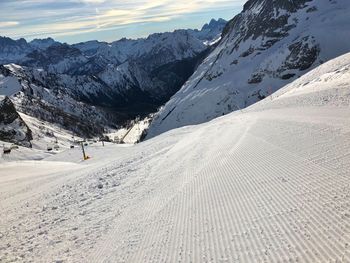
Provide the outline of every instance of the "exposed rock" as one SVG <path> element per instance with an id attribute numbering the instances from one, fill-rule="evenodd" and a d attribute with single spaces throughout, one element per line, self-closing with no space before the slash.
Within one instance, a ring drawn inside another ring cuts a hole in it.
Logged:
<path id="1" fill-rule="evenodd" d="M 22 119 L 16 110 L 15 107 L 11 101 L 8 96 L 0 96 L 0 140 L 13 143 L 24 146 L 31 147 L 30 141 L 34 138 L 32 138 L 32 132 Z"/>

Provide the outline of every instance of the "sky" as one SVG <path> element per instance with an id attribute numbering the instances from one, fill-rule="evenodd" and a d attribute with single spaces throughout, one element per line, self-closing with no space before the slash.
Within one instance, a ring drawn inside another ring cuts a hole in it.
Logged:
<path id="1" fill-rule="evenodd" d="M 129 38 L 135 38 L 144 37 L 152 33 L 169 31 L 185 28 L 200 28 L 212 18 L 223 18 L 228 20 L 241 11 L 245 0 L 0 0 L 0 35 L 17 39 L 22 37 L 28 40 L 39 38 L 51 37 L 61 42 L 74 43 L 91 40 L 97 40 L 110 42 L 124 37 Z"/>

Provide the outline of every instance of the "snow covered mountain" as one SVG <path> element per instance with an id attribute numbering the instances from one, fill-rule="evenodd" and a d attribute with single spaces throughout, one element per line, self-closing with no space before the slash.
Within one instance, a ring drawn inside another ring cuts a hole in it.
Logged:
<path id="1" fill-rule="evenodd" d="M 93 262 L 320 262 L 350 262 L 349 234 L 350 180 L 350 53 L 318 67 L 266 99 L 241 111 L 237 111 L 203 124 L 176 129 L 152 139 L 131 147 L 111 144 L 88 146 L 86 150 L 91 159 L 82 162 L 81 150 L 77 148 L 47 157 L 41 161 L 11 161 L 25 158 L 33 160 L 35 152 L 20 148 L 7 156 L 0 158 L 0 198 L 2 215 L 0 219 L 0 262 L 7 262 Z"/>
<path id="2" fill-rule="evenodd" d="M 160 111 L 150 127 L 148 138 L 169 130 L 186 125 L 202 123 L 217 117 L 250 105 L 260 100 L 314 68 L 328 60 L 350 51 L 350 46 L 348 42 L 350 35 L 349 19 L 350 15 L 350 2 L 346 0 L 332 0 L 328 1 L 308 0 L 276 0 L 272 1 L 260 0 L 249 0 L 244 6 L 243 11 L 231 20 L 224 29 L 223 36 L 218 46 L 200 66 L 191 78 L 185 84 L 182 88 Z"/>
<path id="3" fill-rule="evenodd" d="M 187 43 L 193 38 L 200 40 L 203 43 L 207 43 L 207 41 L 212 41 L 219 37 L 227 23 L 227 21 L 223 19 L 217 19 L 219 20 L 212 19 L 209 24 L 205 24 L 200 30 L 196 29 L 178 30 L 171 32 L 151 34 L 148 38 L 134 39 L 128 39 L 124 38 L 120 40 L 111 43 L 95 41 L 84 42 L 72 45 L 74 47 L 82 51 L 85 56 L 93 56 L 97 54 L 107 59 L 109 59 L 111 55 L 113 64 L 124 62 L 130 58 L 135 59 L 160 49 L 176 50 L 174 54 L 178 59 L 182 59 L 181 50 L 187 47 L 183 45 L 179 46 L 182 43 Z M 194 41 L 197 48 L 202 46 L 195 41 Z M 176 39 L 181 37 L 182 41 Z M 188 53 L 192 52 L 190 49 Z"/>
<path id="4" fill-rule="evenodd" d="M 117 126 L 138 116 L 146 116 L 150 113 L 154 112 L 182 87 L 185 81 L 190 77 L 212 48 L 207 42 L 213 41 L 223 28 L 224 20 L 212 20 L 210 24 L 205 26 L 202 30 L 179 30 L 151 35 L 147 38 L 134 40 L 124 39 L 110 43 L 92 41 L 71 45 L 59 43 L 50 38 L 44 39 L 36 39 L 28 43 L 24 38 L 16 41 L 5 37 L 0 38 L 0 64 L 6 64 L 0 67 L 0 94 L 10 96 L 18 110 L 31 116 L 47 121 L 52 121 L 81 134 L 85 133 L 89 136 L 103 131 L 104 126 Z M 75 123 L 79 124 L 75 129 Z"/>
<path id="5" fill-rule="evenodd" d="M 30 147 L 32 138 L 32 132 L 17 112 L 15 107 L 11 100 L 6 96 L 0 96 L 0 140 L 3 141 L 15 143 L 23 146 Z"/>
<path id="6" fill-rule="evenodd" d="M 89 104 L 82 102 L 82 97 L 89 88 L 95 91 L 98 88 L 102 89 L 103 87 L 95 87 L 93 82 L 91 83 L 87 77 L 81 81 L 86 84 L 78 93 L 75 89 L 71 90 L 65 85 L 73 81 L 75 85 L 79 85 L 79 79 L 72 79 L 70 76 L 62 75 L 49 74 L 40 70 L 23 67 L 13 64 L 2 66 L 0 64 L 0 94 L 9 96 L 18 111 L 42 120 L 58 124 L 80 135 L 91 136 L 102 133 L 104 125 L 108 124 L 107 117 L 107 113 Z"/>

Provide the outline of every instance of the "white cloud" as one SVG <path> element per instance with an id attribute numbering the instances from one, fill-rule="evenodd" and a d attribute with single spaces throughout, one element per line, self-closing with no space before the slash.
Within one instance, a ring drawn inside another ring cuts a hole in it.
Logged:
<path id="1" fill-rule="evenodd" d="M 92 4 L 100 4 L 105 2 L 107 0 L 78 0 L 78 2 Z"/>
<path id="2" fill-rule="evenodd" d="M 19 22 L 17 21 L 5 21 L 1 22 L 0 20 L 0 28 L 12 27 L 20 25 L 19 24 Z"/>
<path id="3" fill-rule="evenodd" d="M 0 22 L 0 28 L 2 28 L 2 34 L 12 37 L 40 36 L 61 36 L 101 31 L 131 25 L 138 23 L 151 23 L 171 20 L 175 18 L 188 15 L 192 13 L 231 8 L 243 5 L 244 0 L 153 0 L 67 0 L 61 1 L 45 0 L 27 0 L 9 1 L 10 4 L 2 4 L 0 0 L 0 8 L 4 14 L 2 18 L 10 21 L 6 22 Z M 18 22 L 9 22 L 19 17 L 23 19 Z"/>

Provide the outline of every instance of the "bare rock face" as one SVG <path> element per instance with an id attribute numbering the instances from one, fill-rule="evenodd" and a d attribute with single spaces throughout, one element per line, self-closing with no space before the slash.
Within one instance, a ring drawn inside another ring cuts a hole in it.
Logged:
<path id="1" fill-rule="evenodd" d="M 0 140 L 17 144 L 23 146 L 27 147 L 31 147 L 32 133 L 28 126 L 25 123 L 16 110 L 14 105 L 10 99 L 6 96 L 0 96 Z"/>

